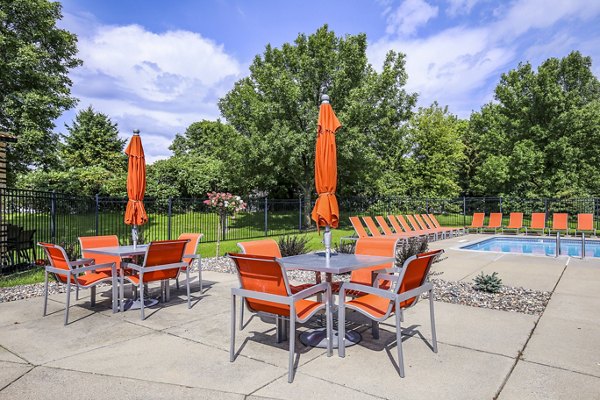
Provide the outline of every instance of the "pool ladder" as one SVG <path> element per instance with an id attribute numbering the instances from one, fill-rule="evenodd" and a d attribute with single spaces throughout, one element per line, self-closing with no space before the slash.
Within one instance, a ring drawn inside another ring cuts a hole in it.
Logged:
<path id="1" fill-rule="evenodd" d="M 558 257 L 560 254 L 560 232 L 556 232 L 556 248 L 555 257 Z M 585 259 L 585 234 L 586 233 L 582 232 L 581 247 L 581 259 Z"/>

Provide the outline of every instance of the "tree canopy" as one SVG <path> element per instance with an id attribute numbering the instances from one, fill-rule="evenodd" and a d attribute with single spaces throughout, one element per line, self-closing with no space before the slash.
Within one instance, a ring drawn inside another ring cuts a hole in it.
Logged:
<path id="1" fill-rule="evenodd" d="M 11 146 L 9 172 L 9 182 L 13 182 L 13 174 L 24 171 L 31 167 L 46 169 L 54 168 L 57 162 L 58 135 L 53 132 L 54 122 L 64 111 L 73 107 L 76 101 L 70 94 L 71 81 L 68 76 L 68 71 L 82 63 L 77 57 L 76 36 L 68 31 L 57 28 L 56 21 L 62 18 L 60 3 L 43 0 L 0 0 L 0 131 L 6 131 L 18 137 L 17 143 Z"/>

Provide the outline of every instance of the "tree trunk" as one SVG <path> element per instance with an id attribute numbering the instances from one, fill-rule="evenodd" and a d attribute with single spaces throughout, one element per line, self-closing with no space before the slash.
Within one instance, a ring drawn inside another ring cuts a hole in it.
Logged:
<path id="1" fill-rule="evenodd" d="M 302 188 L 303 192 L 303 205 L 304 211 L 303 209 L 304 219 L 304 227 L 302 228 L 307 228 L 311 226 L 312 222 L 311 218 L 312 206 L 312 187 L 309 185 L 307 185 Z"/>

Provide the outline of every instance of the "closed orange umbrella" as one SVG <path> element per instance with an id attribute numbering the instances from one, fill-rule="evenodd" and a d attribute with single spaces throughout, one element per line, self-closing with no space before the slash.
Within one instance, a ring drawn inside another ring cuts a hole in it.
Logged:
<path id="1" fill-rule="evenodd" d="M 139 134 L 139 130 L 134 130 L 134 134 L 125 152 L 129 158 L 128 163 L 127 185 L 128 201 L 124 220 L 126 224 L 133 225 L 132 233 L 134 246 L 137 244 L 137 226 L 146 223 L 148 219 L 143 202 L 146 186 L 146 169 L 144 152 Z"/>
<path id="2" fill-rule="evenodd" d="M 339 220 L 339 207 L 335 193 L 337 184 L 337 157 L 336 150 L 335 133 L 341 126 L 329 102 L 329 96 L 323 93 L 319 114 L 317 133 L 315 160 L 315 183 L 318 196 L 315 206 L 312 212 L 312 218 L 316 223 L 318 228 L 322 226 L 326 227 L 325 238 L 326 253 L 328 259 L 330 252 L 331 236 L 330 227 L 337 228 Z"/>

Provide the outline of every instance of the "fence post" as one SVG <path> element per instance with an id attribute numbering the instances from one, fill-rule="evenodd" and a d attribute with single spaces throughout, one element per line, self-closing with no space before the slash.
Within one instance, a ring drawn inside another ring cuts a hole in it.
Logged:
<path id="1" fill-rule="evenodd" d="M 501 213 L 503 212 L 502 207 L 502 197 L 499 197 L 499 212 Z"/>
<path id="2" fill-rule="evenodd" d="M 171 195 L 168 199 L 168 230 L 167 235 L 168 235 L 167 239 L 170 240 L 171 240 L 172 232 L 172 199 Z"/>
<path id="3" fill-rule="evenodd" d="M 53 189 L 51 197 L 51 205 L 50 232 L 51 242 L 55 244 L 56 244 L 56 193 Z"/>
<path id="4" fill-rule="evenodd" d="M 546 218 L 545 219 L 549 218 L 548 217 L 548 199 L 546 198 L 544 198 L 544 202 L 545 214 Z"/>
<path id="5" fill-rule="evenodd" d="M 264 202 L 264 232 L 265 236 L 268 236 L 268 199 L 269 198 L 265 197 Z"/>
<path id="6" fill-rule="evenodd" d="M 99 236 L 99 196 L 98 192 L 95 196 L 95 235 L 98 236 Z"/>
<path id="7" fill-rule="evenodd" d="M 301 233 L 302 229 L 302 196 L 300 196 L 299 199 L 299 216 L 298 223 L 299 221 L 298 229 Z"/>
<path id="8" fill-rule="evenodd" d="M 463 226 L 466 226 L 466 198 L 467 197 L 463 196 Z"/>

